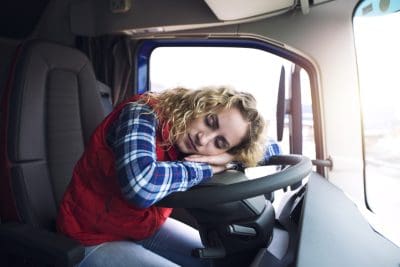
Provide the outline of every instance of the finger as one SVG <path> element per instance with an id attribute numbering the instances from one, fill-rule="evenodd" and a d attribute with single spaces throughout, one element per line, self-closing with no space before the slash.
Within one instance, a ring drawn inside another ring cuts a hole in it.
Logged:
<path id="1" fill-rule="evenodd" d="M 226 167 L 222 165 L 223 166 L 219 165 L 212 165 L 213 174 L 216 174 L 222 172 L 226 170 Z"/>
<path id="2" fill-rule="evenodd" d="M 192 156 L 185 157 L 184 159 L 189 161 L 204 162 L 209 162 L 209 161 L 208 157 L 204 156 L 196 155 L 197 156 L 192 155 Z"/>
<path id="3" fill-rule="evenodd" d="M 190 159 L 194 159 L 197 158 L 202 157 L 202 155 L 196 154 L 193 154 L 186 156 L 185 159 L 190 158 Z"/>

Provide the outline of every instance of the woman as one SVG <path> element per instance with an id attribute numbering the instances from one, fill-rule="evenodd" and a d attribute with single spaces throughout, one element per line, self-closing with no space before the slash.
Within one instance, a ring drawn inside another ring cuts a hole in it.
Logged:
<path id="1" fill-rule="evenodd" d="M 210 179 L 213 174 L 226 170 L 226 164 L 233 160 L 241 162 L 248 166 L 254 166 L 262 157 L 264 121 L 256 109 L 255 100 L 250 94 L 237 92 L 228 88 L 206 88 L 194 91 L 182 88 L 178 88 L 158 94 L 149 93 L 132 98 L 117 107 L 100 125 L 94 133 L 83 155 L 74 168 L 73 176 L 64 196 L 57 221 L 59 231 L 85 245 L 85 258 L 79 266 L 173 266 L 177 264 L 185 266 L 207 266 L 208 262 L 191 257 L 191 250 L 197 247 L 202 247 L 198 232 L 188 226 L 169 217 L 172 209 L 152 205 L 172 192 L 184 191 L 195 185 Z"/>

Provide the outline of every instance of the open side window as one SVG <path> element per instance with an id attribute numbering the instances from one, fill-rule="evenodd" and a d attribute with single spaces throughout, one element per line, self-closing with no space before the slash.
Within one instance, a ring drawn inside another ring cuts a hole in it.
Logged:
<path id="1" fill-rule="evenodd" d="M 179 86 L 195 89 L 205 86 L 231 86 L 238 90 L 251 92 L 257 99 L 259 108 L 268 122 L 268 137 L 278 142 L 284 154 L 303 154 L 313 159 L 318 172 L 324 175 L 324 167 L 329 166 L 331 161 L 324 161 L 322 147 L 322 135 L 320 124 L 317 119 L 320 115 L 316 91 L 317 81 L 315 69 L 310 61 L 277 45 L 255 39 L 228 39 L 224 38 L 192 39 L 157 39 L 138 41 L 135 56 L 136 71 L 135 80 L 135 92 L 142 93 L 148 90 L 153 91 L 158 91 Z"/>

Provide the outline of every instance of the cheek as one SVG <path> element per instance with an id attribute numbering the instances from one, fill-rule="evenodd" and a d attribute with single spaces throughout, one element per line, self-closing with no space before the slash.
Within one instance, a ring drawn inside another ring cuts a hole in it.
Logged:
<path id="1" fill-rule="evenodd" d="M 178 148 L 179 151 L 182 151 L 183 145 L 183 138 L 181 137 L 177 139 L 174 145 Z"/>

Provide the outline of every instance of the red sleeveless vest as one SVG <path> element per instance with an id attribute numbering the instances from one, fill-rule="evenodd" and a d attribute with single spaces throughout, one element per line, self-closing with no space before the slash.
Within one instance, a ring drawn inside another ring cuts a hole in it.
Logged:
<path id="1" fill-rule="evenodd" d="M 138 97 L 133 97 L 116 108 L 97 128 L 92 136 L 91 140 L 74 169 L 72 179 L 64 195 L 57 219 L 57 227 L 59 231 L 85 245 L 93 245 L 105 242 L 128 239 L 139 240 L 149 237 L 161 226 L 170 214 L 173 209 L 153 206 L 143 209 L 138 208 L 126 201 L 122 195 L 116 174 L 115 159 L 112 151 L 106 143 L 107 130 L 111 124 L 115 120 L 126 103 L 138 100 Z M 157 130 L 156 141 L 157 160 L 161 161 L 176 160 L 178 155 L 172 146 L 168 151 L 159 145 L 168 138 L 168 131 L 166 127 L 161 130 Z"/>

